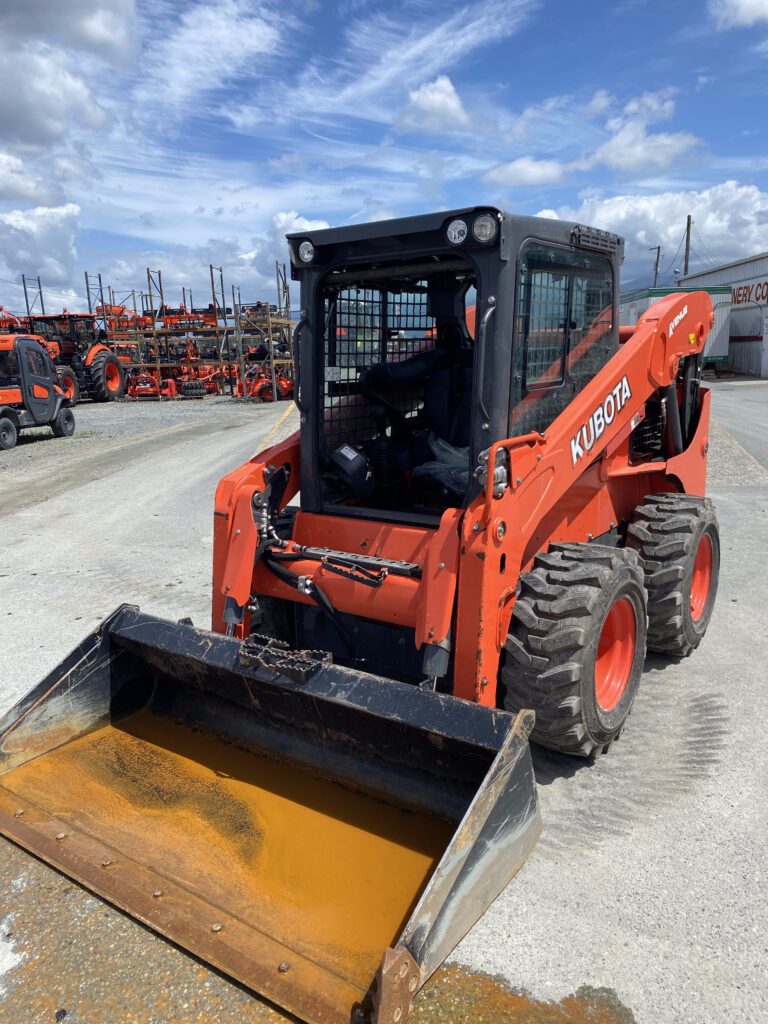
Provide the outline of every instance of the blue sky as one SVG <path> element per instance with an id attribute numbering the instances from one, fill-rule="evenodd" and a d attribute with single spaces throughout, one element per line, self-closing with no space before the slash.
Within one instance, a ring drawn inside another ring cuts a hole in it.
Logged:
<path id="1" fill-rule="evenodd" d="M 302 224 L 341 224 L 481 202 L 499 204 L 514 212 L 571 218 L 620 232 L 628 239 L 624 286 L 647 284 L 654 259 L 648 248 L 661 243 L 665 284 L 683 263 L 679 247 L 687 212 L 694 214 L 694 267 L 768 249 L 768 0 L 624 0 L 586 3 L 561 0 L 396 0 L 292 0 L 276 3 L 238 0 L 0 0 L 0 60 L 4 87 L 0 97 L 0 304 L 19 308 L 19 273 L 42 276 L 49 306 L 83 304 L 82 270 L 99 271 L 119 296 L 146 283 L 145 267 L 161 268 L 170 301 L 190 286 L 197 302 L 207 301 L 208 263 L 223 266 L 227 286 L 238 284 L 245 299 L 272 293 L 274 258 L 284 256 L 282 234 Z"/>

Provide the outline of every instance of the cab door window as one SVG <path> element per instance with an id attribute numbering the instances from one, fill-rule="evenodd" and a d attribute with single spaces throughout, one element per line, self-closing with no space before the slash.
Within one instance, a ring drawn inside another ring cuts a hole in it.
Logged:
<path id="1" fill-rule="evenodd" d="M 510 413 L 510 432 L 512 436 L 533 430 L 544 431 L 615 353 L 618 347 L 617 333 L 613 328 L 613 274 L 610 260 L 598 254 L 528 240 L 521 249 L 518 267 L 518 289 L 515 322 L 515 369 L 518 399 Z"/>
<path id="2" fill-rule="evenodd" d="M 5 386 L 18 384 L 18 361 L 15 352 L 11 351 L 0 351 L 0 386 Z"/>
<path id="3" fill-rule="evenodd" d="M 26 354 L 28 370 L 33 376 L 48 376 L 42 354 L 38 351 L 32 349 L 28 349 Z"/>

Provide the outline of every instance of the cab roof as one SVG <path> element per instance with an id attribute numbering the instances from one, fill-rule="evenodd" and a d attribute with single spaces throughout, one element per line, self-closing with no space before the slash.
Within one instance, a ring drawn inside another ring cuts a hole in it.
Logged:
<path id="1" fill-rule="evenodd" d="M 395 248 L 400 252 L 413 248 L 441 249 L 459 255 L 468 249 L 498 249 L 502 259 L 510 259 L 510 240 L 532 237 L 565 245 L 572 245 L 609 254 L 617 254 L 620 263 L 623 258 L 624 238 L 613 233 L 574 222 L 550 218 L 524 216 L 513 214 L 494 206 L 479 205 L 447 211 L 441 211 L 402 218 L 320 229 L 311 228 L 286 234 L 294 276 L 311 268 L 299 258 L 298 250 L 302 240 L 310 241 L 318 252 L 318 259 L 310 261 L 313 266 L 324 263 L 326 254 L 333 252 L 347 256 L 360 247 L 370 257 L 391 252 Z M 495 242 L 486 244 L 474 240 L 469 233 L 464 244 L 449 245 L 445 238 L 445 230 L 452 220 L 461 220 L 470 226 L 476 218 L 489 214 L 498 221 L 499 229 Z"/>
<path id="2" fill-rule="evenodd" d="M 26 335 L 16 333 L 18 334 L 0 334 L 0 351 L 13 351 L 15 344 L 18 340 L 33 340 L 41 344 L 41 339 L 34 335 Z"/>

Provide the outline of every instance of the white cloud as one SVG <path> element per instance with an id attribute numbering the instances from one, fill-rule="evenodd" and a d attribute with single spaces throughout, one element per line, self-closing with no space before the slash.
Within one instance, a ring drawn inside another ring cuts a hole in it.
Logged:
<path id="1" fill-rule="evenodd" d="M 592 157 L 582 163 L 585 168 L 599 164 L 621 172 L 630 173 L 662 170 L 669 167 L 684 154 L 701 143 L 699 139 L 689 132 L 648 132 L 648 124 L 669 119 L 674 115 L 676 90 L 670 88 L 652 92 L 647 92 L 628 101 L 619 117 L 610 119 L 606 126 L 613 134 L 607 142 L 598 147 Z"/>
<path id="2" fill-rule="evenodd" d="M 645 124 L 670 119 L 674 113 L 675 105 L 674 100 L 677 90 L 673 88 L 668 88 L 652 92 L 647 92 L 628 101 L 624 108 L 624 114 L 627 119 L 637 120 Z"/>
<path id="3" fill-rule="evenodd" d="M 450 78 L 446 75 L 440 75 L 433 82 L 428 82 L 409 92 L 408 103 L 400 115 L 398 126 L 408 131 L 435 133 L 455 132 L 467 128 L 469 124 L 469 118 Z"/>
<path id="4" fill-rule="evenodd" d="M 768 0 L 708 0 L 708 8 L 719 30 L 751 26 L 761 22 L 768 22 Z"/>
<path id="5" fill-rule="evenodd" d="M 522 157 L 508 163 L 497 166 L 487 173 L 484 180 L 491 184 L 505 187 L 553 184 L 561 181 L 566 169 L 565 165 L 555 160 L 538 160 L 527 157 Z"/>
<path id="6" fill-rule="evenodd" d="M 537 127 L 549 119 L 549 115 L 561 110 L 569 104 L 571 97 L 564 95 L 558 95 L 547 98 L 541 103 L 527 107 L 513 121 L 508 134 L 508 141 L 519 141 L 527 137 L 532 128 Z"/>
<path id="7" fill-rule="evenodd" d="M 594 163 L 600 163 L 614 170 L 630 173 L 664 169 L 669 167 L 679 158 L 699 143 L 698 138 L 689 132 L 666 133 L 647 133 L 645 125 L 637 121 L 629 121 L 619 128 L 608 142 L 598 148 L 594 156 Z"/>
<path id="8" fill-rule="evenodd" d="M 71 71 L 69 61 L 62 53 L 41 45 L 32 45 L 20 53 L 6 48 L 0 49 L 0 79 L 5 85 L 0 91 L 0 136 L 6 144 L 13 143 L 23 146 L 44 147 L 67 139 L 74 129 L 102 129 L 107 122 L 107 113 L 96 101 L 83 79 Z"/>
<path id="9" fill-rule="evenodd" d="M 180 104 L 215 90 L 239 76 L 253 76 L 263 73 L 263 59 L 277 51 L 280 45 L 282 21 L 246 0 L 211 0 L 185 9 L 181 16 L 163 20 L 161 28 L 147 48 L 143 60 L 146 71 L 134 93 L 138 102 L 166 108 L 170 104 Z M 152 21 L 147 26 L 151 33 Z"/>
<path id="10" fill-rule="evenodd" d="M 256 244 L 251 259 L 252 266 L 266 278 L 274 277 L 275 260 L 287 261 L 287 243 L 284 237 L 291 232 L 321 230 L 330 227 L 327 221 L 318 219 L 309 219 L 298 214 L 294 209 L 290 211 L 279 211 L 274 214 L 265 237 L 254 240 Z"/>
<path id="11" fill-rule="evenodd" d="M 114 257 L 102 270 L 104 279 L 114 285 L 119 296 L 146 277 L 146 266 L 162 268 L 165 295 L 171 303 L 181 299 L 181 288 L 192 289 L 194 302 L 197 306 L 210 302 L 209 263 L 222 268 L 228 301 L 231 285 L 239 286 L 242 301 L 251 301 L 273 293 L 275 288 L 275 261 L 287 262 L 288 256 L 285 235 L 293 231 L 321 229 L 329 226 L 326 221 L 306 219 L 294 210 L 276 212 L 271 218 L 264 234 L 243 241 L 232 235 L 210 237 L 203 243 L 154 245 L 141 251 Z"/>
<path id="12" fill-rule="evenodd" d="M 23 210 L 17 209 L 0 214 L 0 257 L 10 273 L 39 273 L 43 281 L 53 284 L 67 284 L 72 280 L 76 256 L 75 239 L 79 226 L 80 208 L 77 204 L 69 203 L 58 207 L 41 206 Z"/>
<path id="13" fill-rule="evenodd" d="M 595 92 L 590 100 L 586 105 L 584 109 L 585 114 L 589 117 L 595 117 L 604 113 L 612 106 L 614 99 L 612 95 L 602 88 Z"/>
<path id="14" fill-rule="evenodd" d="M 487 183 L 504 186 L 557 184 L 570 172 L 584 172 L 600 166 L 626 174 L 658 172 L 672 166 L 701 141 L 690 132 L 650 132 L 647 127 L 654 122 L 669 119 L 675 114 L 674 88 L 644 93 L 627 101 L 619 116 L 610 118 L 600 130 L 589 120 L 605 112 L 615 103 L 606 91 L 599 91 L 585 104 L 577 102 L 571 96 L 555 96 L 524 110 L 513 123 L 509 141 L 531 134 L 530 149 L 553 154 L 561 150 L 574 150 L 577 145 L 584 151 L 586 141 L 598 137 L 606 140 L 596 145 L 590 155 L 568 160 L 555 159 L 550 155 L 543 159 L 526 155 L 495 167 L 484 176 Z"/>
<path id="15" fill-rule="evenodd" d="M 669 191 L 651 195 L 621 195 L 608 197 L 597 194 L 588 196 L 578 208 L 562 207 L 556 211 L 561 219 L 576 221 L 615 232 L 627 239 L 627 266 L 625 275 L 630 277 L 647 263 L 647 247 L 659 244 L 663 247 L 662 265 L 672 260 L 685 228 L 686 216 L 692 213 L 697 233 L 718 260 L 726 261 L 764 250 L 768 229 L 768 194 L 756 186 L 727 181 L 703 190 Z M 694 243 L 693 266 L 697 265 L 697 251 Z M 549 215 L 553 211 L 542 211 L 539 215 Z"/>
<path id="16" fill-rule="evenodd" d="M 95 52 L 101 57 L 107 57 L 119 63 L 132 56 L 136 50 L 137 32 L 135 0 L 24 0 L 20 2 L 5 0 L 0 9 L 0 35 L 26 40 L 34 38 Z"/>
<path id="17" fill-rule="evenodd" d="M 0 152 L 0 200 L 35 202 L 46 203 L 52 201 L 56 190 L 26 168 L 21 159 L 11 154 Z"/>
<path id="18" fill-rule="evenodd" d="M 288 90 L 282 77 L 265 86 L 255 102 L 236 108 L 228 103 L 221 112 L 240 130 L 248 130 L 266 118 L 294 118 L 303 126 L 313 122 L 334 124 L 344 116 L 389 125 L 408 93 L 470 58 L 477 51 L 515 35 L 539 5 L 541 0 L 478 0 L 460 5 L 455 11 L 419 1 L 408 4 L 407 11 L 393 9 L 365 11 L 358 17 L 352 17 L 330 60 L 325 57 L 311 61 Z"/>
<path id="19" fill-rule="evenodd" d="M 193 290 L 194 304 L 198 306 L 208 303 L 211 299 L 208 269 L 209 264 L 222 268 L 227 299 L 231 298 L 231 285 L 240 286 L 243 300 L 249 299 L 248 292 L 254 283 L 264 283 L 253 267 L 253 251 L 244 253 L 238 239 L 233 236 L 211 237 L 194 245 L 170 244 L 151 247 L 135 253 L 125 254 L 110 261 L 106 268 L 106 278 L 119 286 L 128 287 L 146 278 L 146 266 L 162 269 L 164 292 L 169 302 L 180 300 L 182 287 Z M 271 277 L 274 278 L 274 262 Z"/>

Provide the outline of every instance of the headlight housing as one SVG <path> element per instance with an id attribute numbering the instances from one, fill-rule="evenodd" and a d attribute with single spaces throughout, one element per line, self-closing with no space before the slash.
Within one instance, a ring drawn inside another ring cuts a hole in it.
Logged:
<path id="1" fill-rule="evenodd" d="M 461 219 L 454 219 L 448 225 L 446 231 L 446 235 L 449 242 L 454 245 L 460 245 L 464 243 L 468 236 L 468 228 L 466 222 Z"/>
<path id="2" fill-rule="evenodd" d="M 482 214 L 474 220 L 472 227 L 472 232 L 474 237 L 478 242 L 485 243 L 489 243 L 494 240 L 498 233 L 498 220 L 491 214 Z"/>

